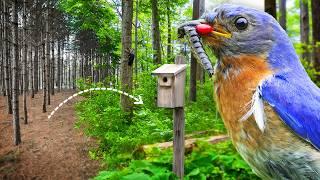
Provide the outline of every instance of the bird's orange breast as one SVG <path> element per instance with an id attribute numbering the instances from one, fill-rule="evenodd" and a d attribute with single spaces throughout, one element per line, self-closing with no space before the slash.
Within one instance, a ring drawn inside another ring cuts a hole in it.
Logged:
<path id="1" fill-rule="evenodd" d="M 216 99 L 218 104 L 219 110 L 222 117 L 231 137 L 234 142 L 239 140 L 240 137 L 243 130 L 249 131 L 253 139 L 258 139 L 261 133 L 255 122 L 251 116 L 247 121 L 240 122 L 241 117 L 250 109 L 251 105 L 251 101 L 254 93 L 257 87 L 262 80 L 272 73 L 268 66 L 267 62 L 262 58 L 254 56 L 240 56 L 236 58 L 226 58 L 222 59 L 219 66 L 216 71 L 215 90 Z"/>

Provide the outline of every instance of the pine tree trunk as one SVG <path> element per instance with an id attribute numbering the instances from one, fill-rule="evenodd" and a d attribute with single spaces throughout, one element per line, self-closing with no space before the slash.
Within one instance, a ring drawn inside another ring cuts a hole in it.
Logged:
<path id="1" fill-rule="evenodd" d="M 160 33 L 159 22 L 160 20 L 158 6 L 158 0 L 151 0 L 152 8 L 152 36 L 153 54 L 153 59 L 155 64 L 161 64 L 161 49 L 160 42 L 161 44 Z"/>
<path id="2" fill-rule="evenodd" d="M 51 104 L 51 99 L 50 95 L 51 87 L 50 68 L 50 42 L 49 25 L 49 0 L 47 0 L 46 15 L 46 23 L 45 21 L 46 27 L 46 35 L 45 39 L 46 47 L 46 56 L 45 54 L 46 62 L 46 66 L 47 78 L 47 84 L 44 85 L 47 86 L 48 106 L 49 105 Z"/>
<path id="3" fill-rule="evenodd" d="M 57 81 L 56 79 L 57 85 L 57 89 L 59 93 L 61 90 L 61 80 L 60 82 L 61 78 L 61 62 L 60 64 L 61 60 L 61 55 L 60 57 L 61 53 L 61 43 L 62 42 L 58 41 L 58 55 L 57 59 L 58 57 L 57 62 Z"/>
<path id="4" fill-rule="evenodd" d="M 171 17 L 170 0 L 167 0 L 167 27 L 168 31 L 167 38 L 167 59 L 171 62 L 173 62 L 174 58 L 172 56 L 172 30 Z"/>
<path id="5" fill-rule="evenodd" d="M 76 74 L 77 70 L 77 52 L 76 50 L 75 56 L 73 60 L 73 76 L 72 74 L 73 77 L 72 86 L 75 91 L 76 88 L 76 82 L 75 84 L 77 76 Z"/>
<path id="6" fill-rule="evenodd" d="M 70 52 L 69 54 L 68 69 L 68 88 L 71 89 L 71 82 L 72 80 L 71 77 L 72 79 L 71 74 L 72 70 L 71 65 L 72 65 L 70 57 Z"/>
<path id="7" fill-rule="evenodd" d="M 197 87 L 196 89 L 197 81 L 197 76 L 198 72 L 196 57 L 195 59 L 193 52 L 191 55 L 191 59 L 190 76 L 190 87 L 189 100 L 194 102 L 196 101 L 196 97 Z M 203 3 L 203 0 L 194 0 L 193 3 L 193 19 L 198 19 L 200 16 L 200 8 Z"/>
<path id="8" fill-rule="evenodd" d="M 313 32 L 313 60 L 315 67 L 319 72 L 320 70 L 320 32 L 320 1 L 318 0 L 312 0 L 312 24 Z M 320 80 L 320 74 L 317 79 Z"/>
<path id="9" fill-rule="evenodd" d="M 308 2 L 307 0 L 300 0 L 300 36 L 302 45 L 302 49 L 304 50 L 302 54 L 302 59 L 309 61 L 310 61 L 310 54 L 308 49 L 309 49 L 308 47 L 310 43 L 309 37 L 310 31 L 309 13 Z"/>
<path id="10" fill-rule="evenodd" d="M 286 30 L 286 22 L 287 24 L 286 17 L 286 0 L 280 0 L 279 7 L 280 14 L 279 15 L 279 22 L 283 29 Z"/>
<path id="11" fill-rule="evenodd" d="M 1 1 L 0 5 L 1 15 L 0 35 L 1 43 L 0 42 L 0 47 L 1 61 L 0 70 L 1 74 L 0 75 L 1 87 L 1 91 L 3 96 L 6 96 L 5 78 L 5 62 L 4 58 L 5 49 L 3 47 L 5 42 L 4 35 L 4 25 L 5 21 L 3 8 L 3 4 Z"/>
<path id="12" fill-rule="evenodd" d="M 138 26 L 139 20 L 138 22 L 139 18 L 138 20 L 139 8 L 139 0 L 136 0 L 136 5 L 135 20 L 135 52 L 134 50 L 135 56 L 135 60 L 134 58 L 135 66 L 135 73 L 136 81 L 138 81 Z"/>
<path id="13" fill-rule="evenodd" d="M 43 34 L 45 33 L 41 33 L 42 45 L 42 72 L 43 70 L 42 77 L 42 81 L 43 97 L 43 113 L 47 112 L 47 67 L 46 54 L 45 47 L 46 49 L 45 45 L 46 47 L 45 39 L 43 38 Z"/>
<path id="14" fill-rule="evenodd" d="M 95 82 L 94 77 L 94 67 L 93 69 L 94 65 L 94 56 L 93 58 L 94 54 L 93 56 L 93 51 L 91 48 L 90 54 L 89 58 L 90 56 L 90 65 L 89 65 L 91 80 L 93 84 Z M 70 62 L 70 53 L 68 53 L 68 62 Z"/>
<path id="15" fill-rule="evenodd" d="M 3 49 L 4 51 L 2 41 L 3 42 L 4 42 L 1 37 L 1 40 L 2 42 L 0 44 L 1 58 L 0 71 L 1 75 L 0 73 L 1 79 L 1 91 L 3 96 L 6 96 L 6 92 L 5 88 L 6 90 L 5 83 L 5 77 L 4 73 L 5 69 L 4 67 L 5 67 L 4 55 L 2 54 L 4 54 Z M 1 36 L 2 38 L 2 34 L 1 32 Z M 2 30 L 1 31 L 2 33 Z"/>
<path id="16" fill-rule="evenodd" d="M 199 64 L 201 63 L 197 63 L 197 81 L 200 81 L 200 84 L 203 84 L 204 82 L 205 74 L 203 69 L 201 65 Z M 199 0 L 199 8 L 198 12 L 199 11 L 197 15 L 197 18 L 194 19 L 197 19 L 199 18 L 204 14 L 205 10 L 205 0 Z"/>
<path id="17" fill-rule="evenodd" d="M 84 78 L 84 55 L 82 54 L 80 54 L 80 70 L 81 78 Z"/>
<path id="18" fill-rule="evenodd" d="M 63 59 L 64 51 L 64 43 L 62 40 L 61 53 L 62 53 L 60 57 L 61 57 L 60 64 L 60 72 L 62 76 L 60 78 L 60 84 L 62 85 L 60 85 L 63 90 L 64 86 L 63 87 L 64 80 L 64 57 Z"/>
<path id="19" fill-rule="evenodd" d="M 271 15 L 275 18 L 277 18 L 276 11 L 276 0 L 265 0 L 265 12 L 269 13 Z"/>
<path id="20" fill-rule="evenodd" d="M 30 50 L 29 54 L 30 52 L 29 58 L 30 56 L 30 72 L 31 88 L 31 98 L 34 98 L 35 92 L 35 91 L 34 88 L 35 90 L 34 83 L 35 85 L 34 81 L 35 83 L 34 72 L 34 64 L 35 58 L 33 58 L 33 51 L 31 43 L 30 44 Z"/>
<path id="21" fill-rule="evenodd" d="M 34 84 L 34 89 L 35 93 L 38 93 L 39 89 L 39 68 L 40 70 L 39 63 L 39 44 L 42 44 L 37 41 L 37 43 L 35 47 L 34 48 L 34 61 L 33 63 L 34 67 L 33 65 L 34 72 L 33 70 Z"/>
<path id="22" fill-rule="evenodd" d="M 121 43 L 122 43 L 121 65 L 121 90 L 130 94 L 131 94 L 132 90 L 132 85 L 133 81 L 132 76 L 133 72 L 132 68 L 133 67 L 128 65 L 129 51 L 131 50 L 132 38 L 132 32 L 133 10 L 133 0 L 122 0 L 122 39 Z M 121 95 L 121 105 L 123 110 L 127 112 L 132 112 L 133 105 L 131 101 L 127 96 Z"/>
<path id="23" fill-rule="evenodd" d="M 23 78 L 23 105 L 24 111 L 23 109 L 24 115 L 24 123 L 27 124 L 28 124 L 28 118 L 27 101 L 27 93 L 28 83 L 27 62 L 27 52 L 28 48 L 27 43 L 27 25 L 26 20 L 27 22 L 26 11 L 26 0 L 24 0 L 23 5 L 23 37 L 21 38 L 25 39 L 23 41 Z"/>
<path id="24" fill-rule="evenodd" d="M 18 40 L 19 42 L 18 33 L 18 23 L 17 0 L 13 0 L 12 5 L 12 12 L 13 20 L 12 24 L 13 24 L 12 32 L 13 46 L 14 46 L 13 51 L 13 57 L 14 55 L 13 63 L 12 80 L 13 84 L 12 88 L 13 92 L 12 102 L 13 100 L 13 119 L 14 139 L 14 144 L 18 146 L 21 142 L 20 128 L 19 119 L 19 74 L 18 76 L 19 70 L 19 55 Z"/>
<path id="25" fill-rule="evenodd" d="M 51 68 L 51 82 L 50 80 L 51 84 L 51 95 L 55 95 L 55 88 L 54 90 L 55 86 L 54 82 L 55 80 L 55 62 L 54 47 L 54 37 L 52 37 L 52 48 L 51 46 L 52 53 Z"/>
<path id="26" fill-rule="evenodd" d="M 8 9 L 9 9 L 7 6 L 6 1 L 3 1 L 4 12 L 5 18 L 4 39 L 5 39 L 4 43 L 5 59 L 5 82 L 6 86 L 7 102 L 7 110 L 8 114 L 12 114 L 13 113 L 12 100 L 12 86 L 10 78 L 11 76 L 10 70 L 11 68 L 10 50 L 9 35 L 9 13 Z"/>
<path id="27" fill-rule="evenodd" d="M 103 78 L 105 81 L 106 82 L 109 77 L 108 85 L 111 85 L 109 84 L 113 83 L 114 87 L 115 85 L 116 84 L 112 82 L 114 82 L 116 82 L 115 77 L 115 73 L 110 72 L 113 70 L 111 69 L 116 69 L 116 67 L 112 68 L 112 64 L 110 56 L 110 53 L 107 53 L 105 57 L 107 58 L 104 60 L 104 64 L 105 64 L 107 68 L 105 70 L 104 68 L 103 74 Z M 114 76 L 114 81 L 112 79 L 112 73 Z"/>

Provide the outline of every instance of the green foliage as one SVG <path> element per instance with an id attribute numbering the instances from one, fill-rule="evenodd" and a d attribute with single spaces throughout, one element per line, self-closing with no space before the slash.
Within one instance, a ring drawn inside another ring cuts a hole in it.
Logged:
<path id="1" fill-rule="evenodd" d="M 120 41 L 120 34 L 118 25 L 120 21 L 119 20 L 114 11 L 110 6 L 105 0 L 60 0 L 59 3 L 59 7 L 70 16 L 70 23 L 71 29 L 77 33 L 84 31 L 93 31 L 98 39 L 101 47 L 105 47 L 100 50 L 106 50 L 109 52 L 116 51 Z"/>
<path id="2" fill-rule="evenodd" d="M 287 32 L 290 38 L 295 42 L 301 41 L 300 40 L 299 38 L 300 34 L 300 20 L 299 9 L 299 5 L 296 5 L 295 3 L 295 5 L 291 7 L 287 7 Z"/>
<path id="3" fill-rule="evenodd" d="M 85 94 L 88 98 L 77 105 L 77 111 L 79 116 L 78 127 L 84 127 L 85 133 L 89 136 L 95 137 L 99 143 L 99 148 L 91 152 L 92 157 L 103 157 L 109 166 L 117 165 L 121 165 L 121 163 L 125 163 L 132 158 L 132 153 L 140 146 L 145 143 L 149 143 L 162 140 L 163 139 L 169 139 L 165 137 L 170 137 L 171 133 L 170 128 L 171 120 L 161 115 L 159 111 L 152 111 L 146 108 L 139 108 L 134 111 L 134 116 L 132 120 L 128 121 L 127 115 L 121 110 L 119 102 L 119 94 L 115 94 L 110 92 L 95 92 L 91 94 Z"/>
<path id="4" fill-rule="evenodd" d="M 311 79 L 314 82 L 320 87 L 320 83 L 317 78 L 318 77 L 320 76 L 320 72 L 316 70 L 314 66 L 312 65 L 313 64 L 305 60 L 302 60 L 302 63 L 306 70 L 308 74 Z"/>
<path id="5" fill-rule="evenodd" d="M 156 78 L 151 78 L 150 72 L 140 74 L 136 83 L 135 95 L 141 95 L 145 104 L 141 106 L 135 106 L 132 119 L 128 121 L 127 115 L 121 110 L 119 102 L 120 102 L 119 95 L 115 93 L 106 91 L 102 92 L 93 92 L 85 94 L 86 99 L 79 103 L 76 108 L 79 119 L 77 123 L 77 127 L 83 127 L 86 134 L 97 139 L 99 143 L 99 147 L 91 151 L 91 157 L 96 158 L 103 158 L 109 167 L 119 167 L 123 166 L 132 159 L 141 158 L 139 154 L 136 153 L 141 145 L 172 140 L 172 110 L 160 108 L 156 107 Z M 186 132 L 191 133 L 199 131 L 205 131 L 210 130 L 208 135 L 225 133 L 224 127 L 220 118 L 216 116 L 216 111 L 213 99 L 212 90 L 212 82 L 208 81 L 205 85 L 199 87 L 198 93 L 199 97 L 198 102 L 192 103 L 187 102 L 185 109 L 186 115 Z M 80 89 L 85 89 L 102 85 L 100 84 L 91 84 L 87 81 L 79 80 L 78 85 Z"/>
<path id="6" fill-rule="evenodd" d="M 199 141 L 196 146 L 190 154 L 186 155 L 185 164 L 185 175 L 184 179 L 188 180 L 197 179 L 222 179 L 231 180 L 235 179 L 239 180 L 250 179 L 259 179 L 252 171 L 250 167 L 245 162 L 237 153 L 233 147 L 230 141 L 225 142 L 213 145 Z M 155 148 L 152 153 L 148 154 L 147 160 L 137 160 L 130 163 L 128 167 L 118 171 L 101 171 L 95 179 L 96 180 L 105 180 L 110 179 L 115 180 L 126 179 L 130 180 L 137 179 L 155 180 L 178 179 L 172 172 L 172 150 L 161 151 Z"/>
<path id="7" fill-rule="evenodd" d="M 301 62 L 309 76 L 313 82 L 315 82 L 319 87 L 320 85 L 320 83 L 317 78 L 320 74 L 320 72 L 316 70 L 316 69 L 312 63 L 311 62 L 312 47 L 311 45 L 301 44 L 303 43 L 295 43 L 294 45 L 295 49 L 298 54 L 298 55 L 302 56 L 303 53 L 306 53 L 310 55 L 309 59 L 304 59 L 300 58 L 301 60 Z"/>
<path id="8" fill-rule="evenodd" d="M 213 84 L 211 80 L 207 80 L 207 82 L 203 85 L 197 85 L 197 102 L 191 102 L 187 101 L 185 108 L 186 128 L 186 132 L 189 133 L 206 130 L 212 130 L 212 134 L 221 134 L 226 132 L 226 131 L 217 111 L 216 105 L 214 101 L 213 92 Z M 189 88 L 185 88 L 187 92 L 185 99 L 188 99 L 189 93 Z M 189 85 L 185 86 L 189 87 Z"/>

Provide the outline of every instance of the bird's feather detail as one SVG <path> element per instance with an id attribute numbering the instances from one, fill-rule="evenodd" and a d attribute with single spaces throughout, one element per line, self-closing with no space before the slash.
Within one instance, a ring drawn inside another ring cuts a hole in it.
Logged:
<path id="1" fill-rule="evenodd" d="M 250 108 L 248 112 L 241 117 L 240 121 L 244 121 L 248 119 L 251 115 L 253 115 L 259 129 L 263 132 L 264 132 L 266 123 L 265 116 L 263 100 L 261 94 L 260 84 L 258 87 L 257 87 L 250 103 Z"/>
<path id="2" fill-rule="evenodd" d="M 320 149 L 320 91 L 318 87 L 308 78 L 304 76 L 299 76 L 293 72 L 288 73 L 284 76 L 279 74 L 274 76 L 263 83 L 261 87 L 261 93 L 263 100 L 267 101 L 274 109 L 287 126 L 288 126 L 298 135 L 305 140 L 311 143 L 315 148 Z"/>

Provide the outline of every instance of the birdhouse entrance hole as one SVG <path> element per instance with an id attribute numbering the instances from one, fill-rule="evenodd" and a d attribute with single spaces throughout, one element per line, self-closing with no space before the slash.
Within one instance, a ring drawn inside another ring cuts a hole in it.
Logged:
<path id="1" fill-rule="evenodd" d="M 163 82 L 167 83 L 166 82 L 168 81 L 167 77 L 163 77 Z"/>

